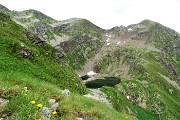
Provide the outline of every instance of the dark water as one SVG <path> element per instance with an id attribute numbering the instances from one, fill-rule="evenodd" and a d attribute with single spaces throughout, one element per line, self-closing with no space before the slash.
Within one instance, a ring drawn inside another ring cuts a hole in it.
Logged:
<path id="1" fill-rule="evenodd" d="M 85 76 L 81 76 L 82 81 L 83 80 L 88 80 L 86 79 L 91 78 L 87 75 L 83 75 Z"/>
<path id="2" fill-rule="evenodd" d="M 104 79 L 98 79 L 91 81 L 85 83 L 85 84 L 87 88 L 101 88 L 103 86 L 111 86 L 112 87 L 117 84 L 120 83 L 121 80 L 119 78 L 113 77 L 104 77 Z"/>

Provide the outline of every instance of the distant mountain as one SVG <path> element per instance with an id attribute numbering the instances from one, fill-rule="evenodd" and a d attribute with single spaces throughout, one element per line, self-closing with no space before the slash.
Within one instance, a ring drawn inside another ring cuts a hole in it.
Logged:
<path id="1" fill-rule="evenodd" d="M 26 28 L 33 33 L 37 34 L 38 37 L 47 42 L 58 49 L 63 53 L 67 54 L 67 58 L 70 62 L 74 69 L 80 69 L 81 67 L 90 57 L 95 55 L 97 50 L 99 49 L 102 44 L 102 33 L 104 30 L 95 25 L 89 21 L 84 19 L 78 18 L 73 18 L 68 20 L 60 21 L 55 20 L 38 11 L 30 9 L 30 10 L 21 11 L 21 12 L 14 11 L 10 12 L 10 15 L 12 20 Z M 77 53 L 77 51 L 82 51 Z M 86 51 L 85 53 L 83 52 Z"/>
<path id="2" fill-rule="evenodd" d="M 71 113 L 65 109 L 72 110 L 72 118 L 64 117 L 67 119 L 76 119 L 73 117 L 81 117 L 84 119 L 110 119 L 114 120 L 123 119 L 135 119 L 146 120 L 167 119 L 178 120 L 180 116 L 180 34 L 173 30 L 159 23 L 149 20 L 144 20 L 139 23 L 126 26 L 117 26 L 107 30 L 101 28 L 95 25 L 91 22 L 85 19 L 79 18 L 73 18 L 62 21 L 55 20 L 36 10 L 27 10 L 19 12 L 9 10 L 3 6 L 0 6 L 1 17 L 1 27 L 0 32 L 2 53 L 0 56 L 2 69 L 0 75 L 3 82 L 0 82 L 0 87 L 7 83 L 8 79 L 12 81 L 15 75 L 21 80 L 30 78 L 33 82 L 24 81 L 23 86 L 28 82 L 28 87 L 33 90 L 38 89 L 33 87 L 37 80 L 44 81 L 45 83 L 42 88 L 52 84 L 55 88 L 60 89 L 66 88 L 76 93 L 84 94 L 88 92 L 87 87 L 97 89 L 90 89 L 90 94 L 84 95 L 108 104 L 112 105 L 112 109 L 106 108 L 104 104 L 102 109 L 100 109 L 101 105 L 94 106 L 96 102 L 88 99 L 76 94 L 67 99 L 62 96 L 63 102 L 62 113 Z M 14 81 L 11 87 L 19 82 Z M 105 113 L 112 111 L 113 115 Z M 82 107 L 86 102 L 88 105 Z M 68 103 L 71 106 L 64 106 Z M 84 80 L 80 81 L 80 76 Z M 10 110 L 14 108 L 8 107 Z M 87 116 L 83 115 L 87 112 Z M 84 113 L 80 116 L 81 112 Z M 41 90 L 37 92 L 43 92 Z M 95 108 L 92 110 L 92 106 Z M 83 85 L 85 84 L 87 88 Z M 1 110 L 0 117 L 1 119 Z"/>
<path id="3" fill-rule="evenodd" d="M 0 4 L 0 12 L 7 14 L 11 12 L 9 9 L 4 6 Z"/>
<path id="4" fill-rule="evenodd" d="M 122 82 L 119 83 L 115 88 L 107 87 L 103 87 L 102 89 L 108 96 L 110 100 L 114 102 L 114 107 L 119 111 L 125 111 L 136 115 L 138 119 L 178 119 L 180 116 L 178 107 L 180 107 L 180 73 L 179 48 L 180 36 L 177 32 L 158 23 L 149 20 L 145 20 L 137 24 L 130 25 L 127 27 L 122 26 L 113 28 L 107 32 L 107 41 L 108 50 L 102 55 L 100 60 L 96 61 L 94 67 L 94 71 L 102 75 L 109 76 L 113 76 L 121 78 Z M 133 104 L 137 105 L 139 107 L 135 107 Z M 142 116 L 138 114 L 140 112 Z M 127 99 L 128 101 L 124 100 Z"/>

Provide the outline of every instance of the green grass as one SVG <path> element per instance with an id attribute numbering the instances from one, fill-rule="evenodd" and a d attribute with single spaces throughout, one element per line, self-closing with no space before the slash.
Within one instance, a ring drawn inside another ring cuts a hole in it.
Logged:
<path id="1" fill-rule="evenodd" d="M 0 14 L 0 53 L 0 97 L 4 98 L 9 100 L 9 102 L 4 108 L 0 110 L 0 115 L 10 112 L 12 114 L 8 117 L 5 117 L 5 119 L 12 120 L 36 120 L 40 118 L 40 110 L 35 106 L 39 103 L 43 104 L 43 106 L 50 107 L 48 100 L 49 98 L 54 97 L 60 99 L 60 105 L 59 109 L 60 111 L 61 117 L 57 116 L 52 116 L 50 120 L 62 119 L 71 120 L 77 117 L 82 117 L 86 120 L 100 120 L 98 119 L 107 120 L 132 119 L 130 115 L 118 113 L 115 109 L 111 108 L 104 104 L 94 100 L 85 97 L 81 95 L 88 92 L 84 84 L 82 84 L 81 80 L 75 73 L 66 60 L 67 59 L 56 59 L 55 55 L 56 51 L 50 45 L 40 46 L 33 43 L 38 38 L 34 37 L 31 41 L 26 35 L 28 31 L 19 25 L 9 19 L 11 18 L 1 13 Z M 19 52 L 26 48 L 31 54 L 29 57 L 25 58 L 20 57 Z M 67 98 L 62 94 L 61 90 L 65 88 L 71 90 L 71 96 Z M 32 100 L 36 101 L 35 105 L 30 104 Z M 24 89 L 27 88 L 27 91 Z"/>
<path id="2" fill-rule="evenodd" d="M 0 32 L 1 36 L 0 37 L 0 45 L 1 43 L 0 50 L 1 48 L 0 55 L 0 66 L 1 64 L 0 72 L 9 72 L 13 73 L 20 72 L 24 74 L 24 76 L 29 75 L 44 82 L 54 83 L 58 86 L 63 89 L 66 88 L 70 89 L 71 91 L 81 93 L 81 94 L 86 93 L 86 89 L 84 85 L 81 83 L 81 79 L 74 73 L 71 67 L 67 65 L 67 62 L 62 59 L 55 59 L 55 49 L 50 46 L 51 45 L 40 46 L 33 44 L 33 40 L 29 40 L 26 35 L 27 34 L 27 30 L 16 24 L 7 17 L 6 16 L 1 19 L 0 23 L 5 25 L 0 27 Z M 24 50 L 25 48 L 29 50 L 31 52 L 31 56 L 27 58 L 21 58 L 19 55 L 20 51 Z M 21 46 L 21 43 L 23 43 L 24 47 Z M 36 39 L 38 38 L 33 38 Z"/>
<path id="3" fill-rule="evenodd" d="M 46 31 L 45 34 L 47 37 L 47 39 L 51 39 L 49 40 L 54 39 L 54 36 L 52 32 L 48 31 Z"/>
<path id="4" fill-rule="evenodd" d="M 48 102 L 48 98 L 55 96 L 60 98 L 60 103 L 59 101 L 60 106 L 59 108 L 61 116 L 61 117 L 56 116 L 52 116 L 51 119 L 52 120 L 60 119 L 64 120 L 63 119 L 69 120 L 76 119 L 76 117 L 84 118 L 86 120 L 107 120 L 132 119 L 132 117 L 126 114 L 122 114 L 117 112 L 116 110 L 105 105 L 104 104 L 82 96 L 77 94 L 71 94 L 71 96 L 67 98 L 61 92 L 60 94 L 60 89 L 53 85 L 47 84 L 43 84 L 45 85 L 38 86 L 37 82 L 35 86 L 39 87 L 39 89 L 29 89 L 27 92 L 23 90 L 22 86 L 15 86 L 10 89 L 13 91 L 17 91 L 19 94 L 9 99 L 10 101 L 4 109 L 4 111 L 11 111 L 12 115 L 8 118 L 11 120 L 18 119 L 26 120 L 24 119 L 31 119 L 35 120 L 40 118 L 40 108 L 39 110 L 37 106 L 36 108 L 36 104 L 40 103 L 44 106 L 46 107 L 50 107 L 49 103 Z M 32 105 L 31 102 L 33 100 L 37 101 L 35 105 Z"/>
<path id="5" fill-rule="evenodd" d="M 115 108 L 116 109 L 120 112 L 124 112 L 128 114 L 130 114 L 134 116 L 140 120 L 153 120 L 157 119 L 157 117 L 154 113 L 141 108 L 132 103 L 119 91 L 115 88 L 109 87 L 103 87 L 102 90 L 104 92 L 108 95 L 108 97 L 113 104 L 113 105 Z"/>
<path id="6" fill-rule="evenodd" d="M 101 89 L 108 95 L 110 100 L 114 103 L 114 107 L 121 112 L 129 113 L 129 109 L 139 119 L 166 119 L 171 118 L 176 120 L 180 117 L 180 113 L 179 109 L 180 105 L 180 97 L 179 90 L 177 89 L 160 75 L 163 75 L 167 77 L 172 80 L 176 81 L 175 77 L 168 71 L 167 66 L 160 62 L 159 57 L 161 53 L 149 51 L 144 49 L 135 49 L 129 46 L 123 47 L 118 48 L 108 53 L 97 63 L 96 67 L 100 73 L 107 73 L 106 69 L 110 66 L 116 68 L 123 66 L 130 65 L 130 70 L 129 68 L 128 74 L 132 76 L 132 80 L 125 80 L 126 76 L 119 85 L 121 89 L 119 89 L 118 84 L 116 88 L 105 87 Z M 126 100 L 125 95 L 127 94 L 133 95 L 133 101 Z M 146 108 L 142 108 L 138 105 L 141 101 L 145 101 L 146 105 Z M 173 93 L 170 93 L 169 90 L 173 90 Z M 115 72 L 113 68 L 110 72 Z M 133 87 L 134 84 L 137 87 Z M 126 108 L 130 105 L 131 107 Z M 118 73 L 116 71 L 116 76 Z M 121 63 L 123 64 L 116 64 Z"/>
<path id="7" fill-rule="evenodd" d="M 57 119 L 64 119 L 69 120 L 74 119 L 77 117 L 82 117 L 88 120 L 110 120 L 127 119 L 126 117 L 128 117 L 128 119 L 131 119 L 131 116 L 124 114 L 118 113 L 115 109 L 111 108 L 110 108 L 104 104 L 82 96 L 81 95 L 72 93 L 70 97 L 66 97 L 61 93 L 61 89 L 58 86 L 51 83 L 42 82 L 37 79 L 30 76 L 26 76 L 26 77 L 21 73 L 11 73 L 7 74 L 5 71 L 4 74 L 1 74 L 0 81 L 0 88 L 5 92 L 2 92 L 0 97 L 2 97 L 10 100 L 10 101 L 4 109 L 4 111 L 11 111 L 12 114 L 9 119 L 11 120 L 18 119 L 23 119 L 21 120 L 30 119 L 36 119 L 40 118 L 40 112 L 36 106 L 29 103 L 33 100 L 35 100 L 37 104 L 40 103 L 44 105 L 42 106 L 50 107 L 49 102 L 48 104 L 48 99 L 55 96 L 59 98 L 60 98 L 60 109 L 61 117 L 51 117 L 52 120 Z M 24 87 L 28 87 L 28 91 L 24 91 Z"/>

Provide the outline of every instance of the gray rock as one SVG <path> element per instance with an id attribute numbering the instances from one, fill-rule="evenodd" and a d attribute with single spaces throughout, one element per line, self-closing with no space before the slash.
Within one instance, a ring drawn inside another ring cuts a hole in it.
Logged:
<path id="1" fill-rule="evenodd" d="M 63 58 L 64 56 L 64 54 L 60 52 L 58 53 L 55 54 L 55 55 L 57 59 Z"/>
<path id="2" fill-rule="evenodd" d="M 173 93 L 173 89 L 168 89 L 168 91 L 172 94 Z"/>
<path id="3" fill-rule="evenodd" d="M 1 109 L 10 101 L 6 99 L 0 97 L 0 109 Z"/>
<path id="4" fill-rule="evenodd" d="M 31 56 L 31 52 L 27 49 L 25 48 L 19 52 L 19 55 L 23 58 L 29 58 L 27 57 Z"/>
<path id="5" fill-rule="evenodd" d="M 49 104 L 52 105 L 56 102 L 56 100 L 51 98 L 51 99 L 48 100 Z"/>
<path id="6" fill-rule="evenodd" d="M 54 111 L 58 110 L 59 106 L 59 104 L 60 103 L 56 102 L 51 106 L 51 110 Z"/>
<path id="7" fill-rule="evenodd" d="M 71 92 L 67 89 L 63 90 L 62 93 L 66 95 L 68 98 L 70 96 Z"/>
<path id="8" fill-rule="evenodd" d="M 50 120 L 52 111 L 50 108 L 44 107 L 43 107 L 41 111 L 41 116 L 43 120 Z"/>

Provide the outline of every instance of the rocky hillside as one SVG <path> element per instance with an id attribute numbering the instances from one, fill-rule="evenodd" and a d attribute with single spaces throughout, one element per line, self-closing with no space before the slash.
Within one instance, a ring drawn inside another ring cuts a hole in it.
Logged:
<path id="1" fill-rule="evenodd" d="M 35 34 L 40 38 L 53 46 L 62 53 L 59 55 L 62 57 L 66 56 L 67 59 L 73 68 L 78 70 L 83 68 L 82 67 L 89 58 L 94 57 L 97 52 L 102 45 L 102 40 L 103 34 L 102 34 L 104 30 L 95 25 L 89 21 L 85 19 L 77 18 L 73 18 L 68 20 L 58 21 L 53 19 L 38 11 L 32 9 L 18 12 L 16 11 L 11 11 L 7 8 L 3 6 L 2 5 L 1 10 L 2 12 L 11 16 L 11 19 L 22 26 L 26 28 L 31 32 Z"/>
<path id="2" fill-rule="evenodd" d="M 7 8 L 4 6 L 0 4 L 0 12 L 2 13 L 9 14 L 11 11 Z"/>
<path id="3" fill-rule="evenodd" d="M 26 29 L 12 21 L 10 17 L 0 12 L 0 67 L 0 119 L 7 120 L 35 120 L 39 119 L 48 120 L 64 119 L 68 120 L 77 119 L 106 119 L 113 120 L 121 118 L 122 119 L 131 119 L 131 116 L 123 113 L 119 113 L 113 108 L 111 108 L 100 102 L 85 97 L 81 94 L 86 94 L 88 91 L 84 84 L 82 83 L 80 78 L 76 74 L 72 68 L 65 59 L 59 58 L 56 54 L 60 52 L 54 48 L 44 41 L 40 39 L 37 35 L 30 32 Z"/>
<path id="4" fill-rule="evenodd" d="M 28 104 L 29 109 L 15 106 L 15 102 L 20 106 L 25 106 L 18 101 L 30 101 L 31 97 L 36 100 L 43 100 L 47 102 L 49 98 L 61 99 L 60 104 L 62 118 L 69 119 L 110 119 L 114 120 L 125 119 L 156 120 L 160 119 L 165 120 L 178 120 L 180 116 L 180 34 L 169 28 L 153 21 L 145 20 L 139 23 L 126 26 L 118 26 L 108 30 L 102 29 L 85 19 L 77 18 L 73 18 L 68 20 L 60 21 L 55 20 L 36 10 L 29 10 L 18 12 L 9 10 L 3 6 L 0 6 L 1 18 L 1 27 L 0 31 L 1 47 L 2 50 L 0 56 L 1 73 L 0 91 L 1 95 L 0 98 L 7 99 L 10 101 L 1 113 L 0 110 L 0 117 L 9 111 L 13 115 L 8 115 L 13 119 L 20 115 L 20 119 L 37 119 L 38 113 L 31 113 L 30 110 L 35 109 Z M 66 88 L 75 93 L 67 99 L 64 95 L 56 92 Z M 27 98 L 24 92 L 20 92 L 26 86 L 30 92 Z M 42 99 L 40 95 L 45 92 L 47 92 Z M 112 107 L 111 109 L 100 101 Z M 78 73 L 84 82 L 77 76 Z M 80 95 L 88 93 L 85 97 Z M 88 88 L 96 88 L 89 91 Z M 20 110 L 15 113 L 16 108 Z M 98 102 L 92 99 L 100 100 Z M 3 118 L 8 118 L 7 115 Z M 90 96 L 91 99 L 86 98 Z M 53 117 L 51 119 L 57 119 Z"/>
<path id="5" fill-rule="evenodd" d="M 180 35 L 176 32 L 158 23 L 149 20 L 145 20 L 137 24 L 130 25 L 127 27 L 122 26 L 113 28 L 107 34 L 112 35 L 108 40 L 109 51 L 105 53 L 99 61 L 98 60 L 94 66 L 95 72 L 107 76 L 113 76 L 121 78 L 121 82 L 113 88 L 109 87 L 100 88 L 108 95 L 110 100 L 114 103 L 114 107 L 119 111 L 126 111 L 127 113 L 135 115 L 139 119 L 178 119 L 180 116 L 179 112 L 180 102 L 180 91 L 179 54 L 179 47 Z"/>
<path id="6" fill-rule="evenodd" d="M 81 65 L 83 65 L 89 58 L 94 56 L 99 48 L 101 47 L 102 41 L 102 29 L 96 26 L 89 21 L 84 19 L 76 18 L 71 19 L 62 21 L 58 21 L 51 18 L 47 16 L 40 12 L 33 10 L 25 10 L 27 11 L 17 12 L 15 11 L 11 12 L 11 18 L 17 23 L 25 27 L 30 31 L 37 34 L 41 39 L 46 41 L 53 46 L 55 46 L 58 50 L 62 52 L 63 57 L 65 53 L 67 58 L 68 59 L 70 64 L 72 65 L 74 69 L 81 69 Z"/>

